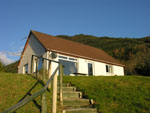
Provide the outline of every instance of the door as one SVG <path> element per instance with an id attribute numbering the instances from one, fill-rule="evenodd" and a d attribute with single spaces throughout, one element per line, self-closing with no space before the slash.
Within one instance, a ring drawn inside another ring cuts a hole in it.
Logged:
<path id="1" fill-rule="evenodd" d="M 92 63 L 88 63 L 88 75 L 91 76 L 93 75 L 93 67 Z"/>

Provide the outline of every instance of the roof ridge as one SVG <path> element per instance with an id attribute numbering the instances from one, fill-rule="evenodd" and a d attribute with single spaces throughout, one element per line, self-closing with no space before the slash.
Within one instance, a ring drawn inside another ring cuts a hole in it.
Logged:
<path id="1" fill-rule="evenodd" d="M 86 45 L 86 44 L 74 41 L 65 39 L 64 38 L 60 38 L 56 36 L 50 35 L 46 33 L 44 33 L 37 31 L 32 30 L 35 34 L 36 32 L 39 33 L 50 36 L 56 38 L 63 40 L 70 41 L 71 42 L 80 44 L 85 46 L 99 50 L 103 51 L 104 53 L 105 51 L 99 48 L 94 47 L 92 46 Z"/>

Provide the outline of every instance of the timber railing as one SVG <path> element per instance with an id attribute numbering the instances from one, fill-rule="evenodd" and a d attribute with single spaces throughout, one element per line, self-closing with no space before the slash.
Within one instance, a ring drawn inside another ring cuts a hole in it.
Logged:
<path id="1" fill-rule="evenodd" d="M 32 54 L 31 66 L 32 64 L 31 69 L 31 73 L 34 73 L 34 71 L 37 79 L 38 77 L 38 63 L 37 63 L 40 60 L 38 59 L 42 59 L 42 67 L 40 71 L 42 70 L 42 82 L 44 83 L 44 87 L 42 89 L 28 97 L 25 98 L 16 104 L 11 107 L 7 109 L 3 112 L 1 113 L 9 113 L 13 112 L 27 104 L 32 101 L 37 97 L 41 95 L 42 96 L 41 105 L 41 113 L 47 113 L 47 107 L 46 92 L 48 88 L 51 88 L 51 83 L 53 79 L 53 89 L 52 106 L 52 113 L 56 113 L 57 112 L 56 108 L 57 110 L 57 79 L 58 77 L 57 76 L 59 72 L 59 91 L 60 89 L 59 93 L 59 97 L 60 105 L 63 105 L 62 88 L 62 82 L 63 72 L 63 68 L 62 64 L 59 63 L 59 62 L 52 60 L 37 56 L 33 55 Z M 52 70 L 51 65 L 52 62 L 57 64 L 57 66 L 53 73 L 54 74 L 51 74 Z M 46 74 L 48 74 L 48 80 L 46 80 Z M 49 66 L 48 69 L 46 69 L 47 67 L 45 66 Z M 35 60 L 37 62 L 35 63 L 34 60 Z M 37 64 L 35 66 L 34 63 Z M 39 76 L 41 76 L 40 74 Z M 35 67 L 36 66 L 36 69 Z M 47 70 L 49 71 L 46 71 Z"/>

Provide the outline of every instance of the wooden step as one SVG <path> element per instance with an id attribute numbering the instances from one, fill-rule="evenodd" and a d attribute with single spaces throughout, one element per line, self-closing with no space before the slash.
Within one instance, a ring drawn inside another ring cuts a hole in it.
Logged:
<path id="1" fill-rule="evenodd" d="M 83 99 L 82 96 L 82 92 L 80 92 L 76 91 L 76 87 L 72 86 L 69 85 L 71 84 L 63 84 L 63 109 L 64 107 L 63 113 L 97 113 L 97 109 L 95 108 L 91 108 L 93 103 L 93 100 L 91 99 Z"/>
<path id="2" fill-rule="evenodd" d="M 63 91 L 76 91 L 76 87 L 63 87 Z"/>
<path id="3" fill-rule="evenodd" d="M 80 92 L 68 91 L 63 91 L 63 98 L 82 98 L 82 93 Z"/>
<path id="4" fill-rule="evenodd" d="M 70 98 L 66 98 L 66 100 L 65 98 L 63 102 L 64 106 L 64 107 L 71 108 L 85 107 L 90 105 L 89 99 L 78 99 Z"/>
<path id="5" fill-rule="evenodd" d="M 62 85 L 63 87 L 67 87 L 72 86 L 68 83 L 63 83 Z M 59 83 L 57 83 L 58 88 L 59 87 Z"/>
<path id="6" fill-rule="evenodd" d="M 63 113 L 97 113 L 97 109 L 95 108 L 77 108 L 75 109 L 69 109 L 63 110 Z"/>
<path id="7" fill-rule="evenodd" d="M 76 87 L 64 87 L 63 85 L 62 90 L 65 91 L 76 91 Z M 59 92 L 59 88 L 58 86 L 58 90 Z"/>

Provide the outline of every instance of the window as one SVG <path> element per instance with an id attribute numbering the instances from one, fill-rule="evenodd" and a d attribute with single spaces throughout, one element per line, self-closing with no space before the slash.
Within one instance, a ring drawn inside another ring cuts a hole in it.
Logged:
<path id="1" fill-rule="evenodd" d="M 59 56 L 60 59 L 67 59 L 67 57 L 63 56 Z"/>
<path id="2" fill-rule="evenodd" d="M 110 66 L 106 65 L 106 72 L 109 72 L 109 67 Z"/>
<path id="3" fill-rule="evenodd" d="M 77 60 L 78 59 L 67 56 L 64 56 L 60 55 L 59 57 L 59 61 L 64 67 L 64 74 L 66 75 L 70 75 L 76 73 L 77 73 Z"/>
<path id="4" fill-rule="evenodd" d="M 77 59 L 73 58 L 68 58 L 70 59 L 68 60 L 77 61 Z"/>
<path id="5" fill-rule="evenodd" d="M 43 62 L 42 58 L 39 58 L 38 63 L 38 70 L 40 70 L 42 68 Z"/>
<path id="6" fill-rule="evenodd" d="M 77 59 L 75 58 L 70 57 L 66 56 L 64 56 L 60 55 L 59 58 L 60 59 L 70 61 L 77 62 Z"/>
<path id="7" fill-rule="evenodd" d="M 67 75 L 73 74 L 77 72 L 77 63 L 75 62 L 64 60 L 59 59 L 59 61 L 64 67 L 64 74 Z"/>
<path id="8" fill-rule="evenodd" d="M 111 65 L 106 65 L 106 71 L 107 73 L 111 73 L 112 75 L 113 71 L 113 66 Z"/>

